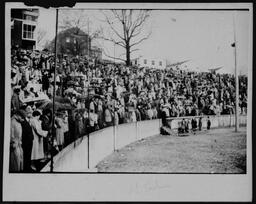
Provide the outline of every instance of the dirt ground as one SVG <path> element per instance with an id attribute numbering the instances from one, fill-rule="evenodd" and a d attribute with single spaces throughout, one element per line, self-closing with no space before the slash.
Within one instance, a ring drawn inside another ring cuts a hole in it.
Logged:
<path id="1" fill-rule="evenodd" d="M 130 144 L 108 156 L 96 166 L 98 168 L 98 172 L 146 172 L 150 173 L 154 172 L 161 173 L 246 173 L 246 128 L 241 128 L 239 132 L 235 133 L 233 129 L 226 129 L 215 129 L 185 136 L 177 136 L 159 135 L 150 137 Z"/>

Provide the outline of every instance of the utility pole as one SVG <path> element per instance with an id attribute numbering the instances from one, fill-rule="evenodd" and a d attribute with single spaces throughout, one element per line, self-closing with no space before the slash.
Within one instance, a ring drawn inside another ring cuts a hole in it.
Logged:
<path id="1" fill-rule="evenodd" d="M 233 14 L 233 21 L 234 37 L 234 44 L 233 42 L 232 47 L 234 47 L 234 57 L 235 73 L 235 84 L 236 92 L 235 96 L 236 94 L 235 111 L 235 132 L 238 132 L 239 126 L 239 112 L 238 114 L 239 110 L 239 82 L 238 75 L 239 75 L 237 67 L 237 58 L 236 54 L 237 56 L 236 49 L 237 45 L 236 38 L 236 33 L 235 18 L 236 10 Z"/>
<path id="2" fill-rule="evenodd" d="M 55 130 L 54 131 L 55 127 L 54 128 L 55 121 L 55 102 L 56 86 L 56 75 L 57 59 L 57 42 L 58 26 L 58 11 L 60 10 L 56 9 L 56 26 L 55 43 L 55 57 L 54 74 L 54 78 L 53 95 L 53 99 L 52 116 L 52 129 L 51 146 L 52 144 L 51 149 L 51 160 L 50 171 L 53 172 L 53 152 L 54 138 L 55 134 L 54 136 Z"/>
<path id="3" fill-rule="evenodd" d="M 90 37 L 89 24 L 89 17 L 88 19 L 87 25 L 88 27 L 88 39 L 87 37 L 88 41 L 87 44 L 88 48 L 87 46 L 88 50 L 88 58 L 90 55 L 90 44 L 89 46 L 90 42 Z"/>
<path id="4" fill-rule="evenodd" d="M 117 43 L 113 42 L 114 44 L 114 65 L 115 63 L 115 44 Z"/>

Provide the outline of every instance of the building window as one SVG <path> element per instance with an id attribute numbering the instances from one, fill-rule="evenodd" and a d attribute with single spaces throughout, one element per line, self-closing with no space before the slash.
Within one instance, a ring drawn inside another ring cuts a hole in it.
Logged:
<path id="1" fill-rule="evenodd" d="M 73 41 L 74 41 L 75 44 L 76 42 L 76 38 L 75 37 Z"/>
<path id="2" fill-rule="evenodd" d="M 66 42 L 69 43 L 70 42 L 70 38 L 68 37 L 66 37 Z"/>
<path id="3" fill-rule="evenodd" d="M 23 38 L 26 39 L 34 39 L 34 34 L 35 26 L 26 24 L 23 24 Z"/>
<path id="4" fill-rule="evenodd" d="M 144 64 L 147 64 L 147 60 L 145 58 L 144 60 Z"/>
<path id="5" fill-rule="evenodd" d="M 152 65 L 155 65 L 155 61 L 153 59 L 152 61 Z"/>
<path id="6" fill-rule="evenodd" d="M 162 66 L 162 61 L 159 61 L 159 66 Z"/>
<path id="7" fill-rule="evenodd" d="M 22 19 L 30 21 L 37 21 L 37 17 L 30 15 L 26 14 L 22 14 Z"/>

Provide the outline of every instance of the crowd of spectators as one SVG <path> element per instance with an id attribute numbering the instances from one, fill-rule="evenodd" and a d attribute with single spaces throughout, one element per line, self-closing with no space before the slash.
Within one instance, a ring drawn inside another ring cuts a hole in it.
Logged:
<path id="1" fill-rule="evenodd" d="M 215 74 L 207 72 L 198 72 L 186 71 L 173 68 L 162 70 L 133 67 L 80 56 L 73 57 L 64 55 L 58 56 L 57 63 L 56 86 L 57 110 L 54 123 L 54 128 L 52 128 L 52 113 L 51 102 L 53 97 L 54 81 L 54 55 L 46 51 L 31 51 L 13 47 L 11 55 L 11 117 L 11 134 L 10 171 L 23 171 L 28 172 L 40 170 L 40 161 L 49 159 L 52 148 L 57 152 L 81 136 L 105 127 L 126 123 L 160 118 L 163 112 L 166 117 L 172 117 L 208 115 L 233 114 L 235 105 L 235 79 L 233 75 L 227 74 Z M 239 99 L 240 113 L 246 113 L 247 101 L 247 76 L 239 76 Z M 56 135 L 52 145 L 51 140 L 52 135 Z M 49 105 L 41 105 L 47 102 Z"/>

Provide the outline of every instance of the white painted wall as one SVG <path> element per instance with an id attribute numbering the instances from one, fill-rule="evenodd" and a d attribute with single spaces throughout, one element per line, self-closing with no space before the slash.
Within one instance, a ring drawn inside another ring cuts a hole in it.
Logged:
<path id="1" fill-rule="evenodd" d="M 118 126 L 114 126 L 103 129 L 90 134 L 89 136 L 89 146 L 88 144 L 88 137 L 84 136 L 68 146 L 64 149 L 58 154 L 54 158 L 54 172 L 85 172 L 89 171 L 94 168 L 97 164 L 107 156 L 114 152 L 114 150 L 119 149 L 135 141 L 151 136 L 156 135 L 160 133 L 160 128 L 162 124 L 160 119 L 156 119 L 154 120 L 150 120 L 131 123 L 123 124 Z M 210 116 L 211 124 L 212 128 L 235 126 L 235 119 L 234 115 L 222 115 L 220 116 Z M 171 125 L 172 129 L 178 129 L 178 122 L 185 118 L 190 119 L 194 117 L 182 117 L 180 118 L 168 118 L 168 120 Z M 247 117 L 248 116 L 244 115 L 239 117 L 240 125 L 246 125 Z M 50 162 L 43 168 L 42 172 L 50 172 Z M 207 125 L 207 117 L 205 116 L 202 120 L 202 125 L 205 129 Z M 89 169 L 88 169 L 88 153 L 89 151 Z M 196 116 L 197 120 L 200 118 Z M 88 145 L 90 150 L 88 151 Z"/>

